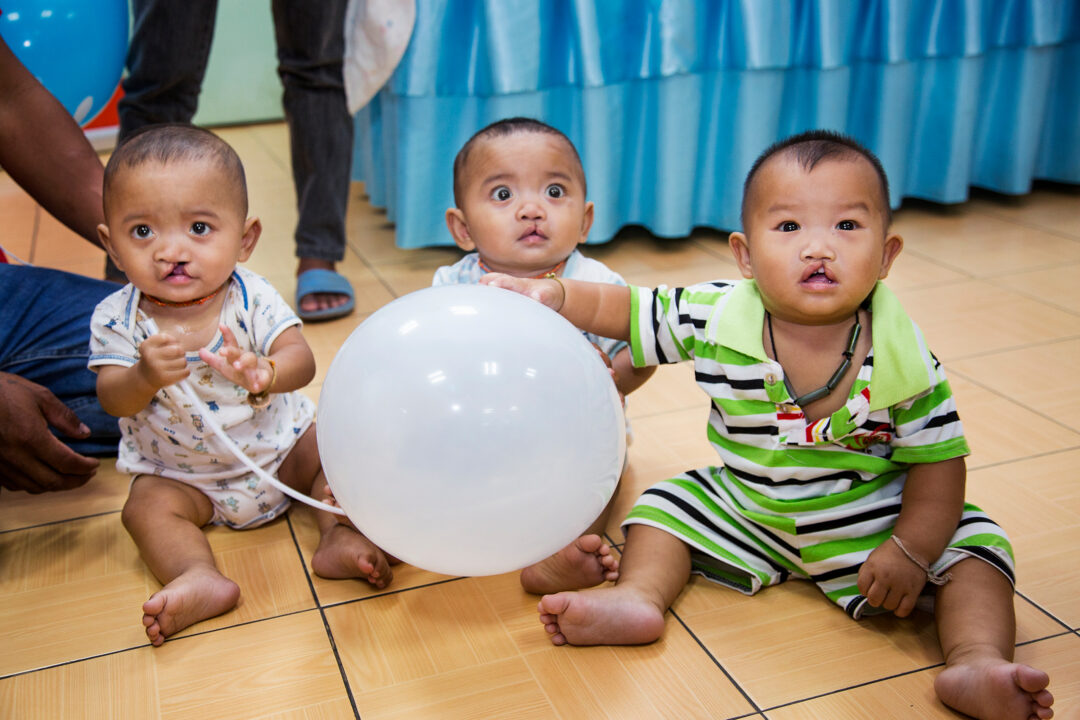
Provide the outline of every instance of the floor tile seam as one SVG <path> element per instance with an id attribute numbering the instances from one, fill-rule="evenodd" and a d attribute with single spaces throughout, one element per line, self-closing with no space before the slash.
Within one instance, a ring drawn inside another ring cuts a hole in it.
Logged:
<path id="1" fill-rule="evenodd" d="M 1080 335 L 1068 335 L 1038 340 L 1022 344 L 991 349 L 969 354 L 945 359 L 939 358 L 944 365 L 948 366 L 954 363 L 976 360 L 996 355 L 1017 352 L 1029 349 L 1037 349 L 1072 342 L 1080 339 Z"/>
<path id="2" fill-rule="evenodd" d="M 346 249 L 354 254 L 362 264 L 394 299 L 401 296 L 384 277 L 376 265 L 369 260 L 362 251 L 346 238 Z"/>
<path id="3" fill-rule="evenodd" d="M 956 273 L 962 276 L 960 279 L 943 280 L 938 283 L 931 283 L 927 285 L 930 287 L 935 287 L 946 286 L 970 280 L 979 280 L 980 278 L 964 268 L 942 261 L 940 257 L 919 251 L 918 249 L 908 247 L 904 249 L 904 253 L 912 255 L 922 260 L 931 264 Z"/>
<path id="4" fill-rule="evenodd" d="M 299 542 L 291 516 L 286 515 L 287 525 L 300 561 L 311 595 L 317 609 L 334 658 L 338 668 L 339 674 L 356 720 L 360 719 L 360 715 L 355 698 L 342 661 L 332 629 L 329 624 L 324 608 L 321 603 L 306 562 L 303 557 L 303 552 Z"/>
<path id="5" fill-rule="evenodd" d="M 940 667 L 944 667 L 944 662 L 941 662 L 920 667 L 843 687 L 829 691 L 790 701 L 769 707 L 763 708 L 761 712 L 767 716 L 768 712 L 832 696 L 914 674 L 925 672 Z"/>
<path id="6" fill-rule="evenodd" d="M 1023 462 L 1045 458 L 1076 451 L 1080 448 L 1080 432 L 1077 432 L 1077 444 L 1072 446 L 1047 451 L 999 461 L 985 464 L 975 465 L 968 465 L 967 469 L 969 476 L 973 471 L 978 471 L 1006 466 Z"/>
<path id="7" fill-rule="evenodd" d="M 986 216 L 1016 226 L 1029 230 L 1033 230 L 1064 239 L 1080 243 L 1080 236 L 1072 235 L 1067 232 L 1054 228 L 1022 221 L 1004 214 L 996 213 L 992 207 L 990 210 L 976 209 L 972 210 L 973 214 Z"/>
<path id="8" fill-rule="evenodd" d="M 1028 291 L 1023 287 L 1019 288 L 1000 282 L 1000 278 L 1011 277 L 1017 273 L 1004 272 L 992 276 L 988 276 L 984 279 L 995 287 L 1015 293 L 1030 300 L 1063 312 L 1070 315 L 1080 316 L 1080 309 L 1073 308 L 1038 296 Z M 1025 272 L 1036 272 L 1042 269 L 1056 269 L 1064 266 L 1060 264 L 1023 271 Z M 1074 266 L 1080 270 L 1080 261 L 1066 264 L 1064 267 Z"/>
<path id="9" fill-rule="evenodd" d="M 330 609 L 368 601 L 418 590 L 434 587 L 445 584 L 462 581 L 469 579 L 465 576 L 451 577 L 418 585 L 381 591 L 371 595 L 344 600 L 319 603 L 319 607 L 323 609 Z"/>
<path id="10" fill-rule="evenodd" d="M 0 535 L 34 529 L 38 529 L 61 524 L 100 517 L 113 514 L 120 514 L 123 510 L 117 509 L 115 510 L 109 510 L 96 513 L 49 521 L 21 527 L 5 529 L 0 529 Z"/>
<path id="11" fill-rule="evenodd" d="M 291 175 L 291 169 L 290 164 L 278 156 L 271 145 L 264 141 L 260 134 L 256 132 L 248 132 L 248 134 L 253 140 L 266 154 L 270 159 L 273 164 L 287 175 Z"/>
<path id="12" fill-rule="evenodd" d="M 691 244 L 712 257 L 730 262 L 734 261 L 731 251 L 729 246 L 726 254 L 716 251 L 709 245 L 696 240 L 691 236 L 687 238 Z"/>
<path id="13" fill-rule="evenodd" d="M 0 676 L 0 682 L 13 678 L 77 664 L 118 654 L 135 651 L 144 648 L 153 647 L 148 641 L 140 644 L 62 661 L 40 667 L 20 671 Z M 237 628 L 317 611 L 319 607 L 312 607 L 269 615 L 263 617 L 235 623 L 225 626 L 167 638 L 166 643 L 176 643 L 211 634 L 228 631 Z"/>
<path id="14" fill-rule="evenodd" d="M 1038 601 L 1018 590 L 1014 590 L 1014 594 L 1021 598 L 1040 612 L 1058 624 L 1065 629 L 1065 633 L 1074 632 L 1074 628 L 1062 618 L 1058 617 L 1055 613 Z M 1046 639 L 1048 637 L 1055 637 L 1053 635 L 1042 638 L 1038 638 L 1034 640 Z"/>
<path id="15" fill-rule="evenodd" d="M 932 289 L 954 285 L 969 281 L 987 282 L 997 288 L 1007 290 L 1041 302 L 1046 303 L 1043 299 L 1030 295 L 1015 287 L 994 282 L 998 278 L 1010 277 L 1020 274 L 1052 270 L 1061 267 L 1061 263 L 1047 263 L 1018 269 L 1010 269 L 985 273 L 975 273 L 969 270 L 941 260 L 939 257 L 922 252 L 916 249 L 907 249 L 905 252 L 931 264 L 958 274 L 961 278 L 947 279 L 905 287 L 901 291 Z M 1068 265 L 1077 264 L 1077 261 L 1069 261 Z"/>
<path id="16" fill-rule="evenodd" d="M 1070 426 L 1057 418 L 1027 404 L 1020 401 L 1011 395 L 1000 392 L 993 387 L 976 380 L 969 375 L 954 368 L 950 368 L 948 372 L 950 376 L 959 377 L 1003 399 L 1007 400 L 1061 428 L 1080 436 L 1080 431 Z M 1072 449 L 1072 446 L 1066 449 Z"/>
<path id="17" fill-rule="evenodd" d="M 674 608 L 669 608 L 668 612 L 688 634 L 711 661 L 715 665 L 753 709 L 751 716 L 755 713 L 760 713 L 762 709 L 746 690 L 723 665 Z"/>

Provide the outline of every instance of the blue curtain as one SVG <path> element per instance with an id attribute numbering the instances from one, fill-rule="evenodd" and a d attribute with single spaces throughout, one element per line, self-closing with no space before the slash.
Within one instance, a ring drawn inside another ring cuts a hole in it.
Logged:
<path id="1" fill-rule="evenodd" d="M 565 131 L 581 153 L 597 214 L 590 242 L 606 242 L 625 224 L 643 225 L 659 236 L 682 237 L 698 226 L 737 230 L 742 180 L 756 156 L 771 142 L 809 128 L 829 128 L 853 135 L 879 155 L 890 179 L 894 207 L 907 195 L 950 204 L 966 200 L 971 184 L 1014 195 L 1028 192 L 1035 177 L 1080 184 L 1080 0 L 454 0 L 417 0 L 417 21 L 408 51 L 386 87 L 358 115 L 353 177 L 364 181 L 372 203 L 387 210 L 401 248 L 452 244 L 442 214 L 453 203 L 451 169 L 454 155 L 471 134 L 494 119 L 517 115 L 537 117 Z"/>

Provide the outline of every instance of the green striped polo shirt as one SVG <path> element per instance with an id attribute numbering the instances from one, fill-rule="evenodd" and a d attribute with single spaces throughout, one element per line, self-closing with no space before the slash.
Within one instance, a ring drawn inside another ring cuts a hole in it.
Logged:
<path id="1" fill-rule="evenodd" d="M 912 463 L 931 463 L 966 455 L 969 451 L 943 368 L 927 347 L 922 334 L 890 290 L 879 282 L 871 300 L 872 346 L 843 407 L 824 419 L 809 423 L 785 387 L 783 366 L 766 356 L 762 341 L 764 307 L 754 280 L 716 281 L 683 288 L 631 288 L 631 351 L 636 367 L 693 360 L 697 383 L 712 400 L 707 436 L 724 463 L 717 477 L 735 505 L 749 513 L 775 517 L 820 512 L 880 501 L 884 495 L 899 493 L 903 485 L 892 481 Z"/>

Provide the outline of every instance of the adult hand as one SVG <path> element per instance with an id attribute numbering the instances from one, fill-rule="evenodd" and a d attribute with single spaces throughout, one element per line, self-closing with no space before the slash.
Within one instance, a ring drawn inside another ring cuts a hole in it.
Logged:
<path id="1" fill-rule="evenodd" d="M 0 487 L 10 490 L 22 490 L 32 493 L 69 489 L 83 485 L 95 474 L 99 460 L 78 454 L 50 433 L 50 426 L 72 438 L 84 438 L 91 432 L 71 410 L 46 388 L 16 375 L 0 372 Z"/>

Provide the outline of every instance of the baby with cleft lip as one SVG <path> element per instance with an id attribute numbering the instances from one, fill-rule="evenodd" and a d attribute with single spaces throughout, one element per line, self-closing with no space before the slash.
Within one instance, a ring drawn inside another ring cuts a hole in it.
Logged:
<path id="1" fill-rule="evenodd" d="M 627 288 L 595 283 L 489 275 L 480 282 L 514 290 L 544 303 L 582 329 L 629 341 L 635 366 L 693 361 L 697 385 L 711 398 L 707 436 L 723 462 L 662 481 L 644 492 L 623 522 L 627 539 L 616 585 L 546 595 L 539 602 L 540 619 L 554 644 L 636 644 L 653 642 L 664 633 L 665 614 L 694 572 L 750 595 L 793 577 L 813 582 L 835 606 L 856 620 L 873 612 L 908 616 L 917 607 L 932 606 L 945 665 L 933 682 L 941 702 L 982 720 L 1045 720 L 1053 715 L 1048 673 L 1015 661 L 1014 556 L 1005 531 L 965 498 L 967 444 L 945 371 L 896 297 L 883 283 L 904 242 L 891 228 L 888 182 L 879 160 L 855 140 L 827 131 L 811 131 L 771 145 L 755 162 L 743 186 L 742 231 L 730 234 L 729 244 L 744 280 L 707 282 L 683 288 Z"/>
<path id="2" fill-rule="evenodd" d="M 524 278 L 544 277 L 573 278 L 625 286 L 623 278 L 596 260 L 585 257 L 576 247 L 586 242 L 593 221 L 594 205 L 586 199 L 586 181 L 583 167 L 573 143 L 560 130 L 535 119 L 518 117 L 499 120 L 477 131 L 458 152 L 453 167 L 454 206 L 446 211 L 446 224 L 457 245 L 469 253 L 453 265 L 438 268 L 432 285 L 476 283 L 491 271 Z M 611 509 L 611 501 L 578 539 L 553 555 L 521 571 L 521 585 L 531 593 L 548 593 L 589 587 L 618 578 L 618 562 L 601 535 Z M 655 368 L 633 368 L 627 342 L 585 332 L 611 366 L 617 388 L 624 396 L 644 384 Z"/>

